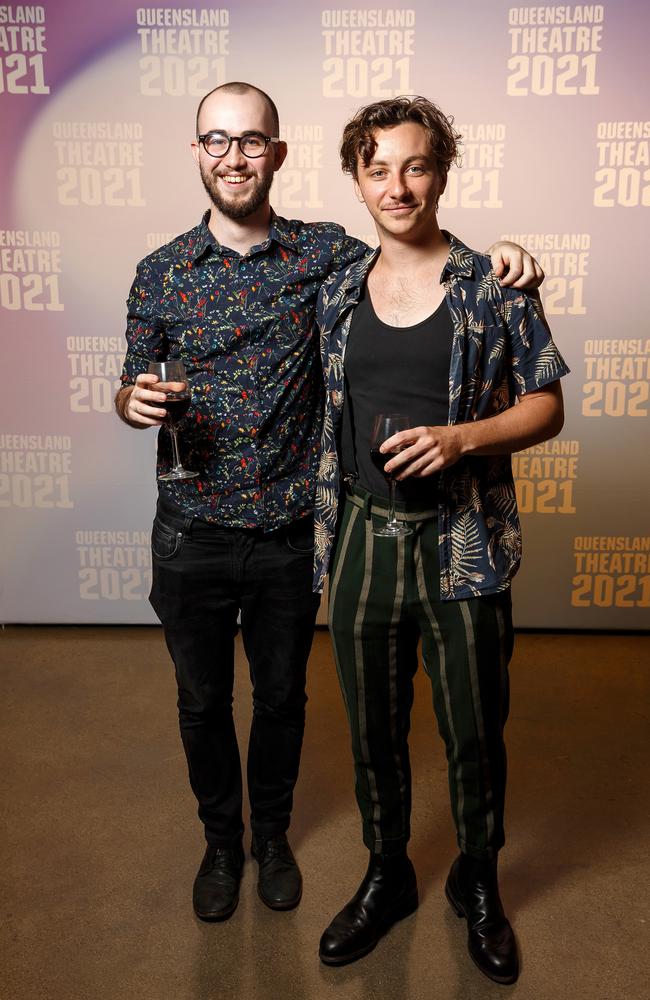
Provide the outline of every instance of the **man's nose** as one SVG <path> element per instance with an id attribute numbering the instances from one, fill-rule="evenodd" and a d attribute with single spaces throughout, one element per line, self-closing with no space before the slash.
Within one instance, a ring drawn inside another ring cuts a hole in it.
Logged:
<path id="1" fill-rule="evenodd" d="M 245 165 L 247 161 L 245 156 L 241 151 L 238 140 L 232 140 L 229 151 L 223 158 L 223 162 L 230 167 L 237 167 L 241 169 L 242 165 Z"/>
<path id="2" fill-rule="evenodd" d="M 408 190 L 407 186 L 401 173 L 397 173 L 391 177 L 388 190 L 391 197 L 396 200 L 400 200 L 404 197 Z"/>

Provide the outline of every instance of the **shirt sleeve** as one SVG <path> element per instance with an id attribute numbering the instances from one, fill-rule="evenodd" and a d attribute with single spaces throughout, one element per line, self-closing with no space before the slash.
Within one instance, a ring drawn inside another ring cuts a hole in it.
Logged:
<path id="1" fill-rule="evenodd" d="M 167 341 L 164 324 L 159 310 L 160 294 L 160 281 L 145 259 L 137 265 L 136 275 L 127 300 L 127 324 L 126 331 L 127 349 L 121 376 L 122 386 L 133 385 L 137 375 L 147 370 L 150 361 L 163 360 L 167 355 Z"/>
<path id="2" fill-rule="evenodd" d="M 506 299 L 506 315 L 511 347 L 512 367 L 516 394 L 521 395 L 538 390 L 566 375 L 570 371 L 553 340 L 550 329 L 546 320 L 538 293 L 528 293 L 513 289 L 512 297 Z"/>
<path id="3" fill-rule="evenodd" d="M 357 239 L 346 234 L 344 229 L 338 227 L 340 231 L 337 239 L 333 242 L 332 271 L 336 272 L 344 269 L 351 264 L 360 259 L 368 253 L 370 249 L 367 244 Z"/>

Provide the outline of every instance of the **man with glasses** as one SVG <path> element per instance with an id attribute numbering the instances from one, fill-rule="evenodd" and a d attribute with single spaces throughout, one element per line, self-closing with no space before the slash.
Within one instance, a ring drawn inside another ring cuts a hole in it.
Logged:
<path id="1" fill-rule="evenodd" d="M 301 898 L 302 879 L 286 837 L 299 765 L 305 714 L 305 676 L 318 602 L 311 585 L 314 491 L 318 460 L 323 388 L 313 331 L 315 301 L 324 279 L 363 256 L 368 248 L 335 224 L 288 221 L 273 214 L 268 197 L 273 178 L 286 156 L 275 105 L 265 93 L 245 83 L 228 83 L 207 94 L 199 106 L 192 152 L 212 206 L 199 225 L 140 261 L 128 301 L 127 352 L 115 409 L 132 428 L 161 427 L 166 416 L 164 386 L 146 372 L 150 360 L 182 359 L 192 387 L 192 407 L 180 429 L 188 467 L 200 471 L 197 478 L 161 484 L 152 535 L 153 575 L 151 602 L 162 623 L 177 675 L 180 731 L 208 845 L 194 885 L 194 910 L 202 920 L 226 920 L 236 909 L 243 863 L 242 777 L 232 713 L 234 646 L 238 614 L 253 687 L 253 715 L 247 762 L 253 853 L 259 864 L 258 892 L 265 905 L 281 911 L 295 907 Z M 493 260 L 502 269 L 509 264 L 507 283 L 535 279 L 535 263 L 518 248 L 503 244 Z M 168 471 L 171 460 L 169 434 L 158 436 L 158 475 Z"/>

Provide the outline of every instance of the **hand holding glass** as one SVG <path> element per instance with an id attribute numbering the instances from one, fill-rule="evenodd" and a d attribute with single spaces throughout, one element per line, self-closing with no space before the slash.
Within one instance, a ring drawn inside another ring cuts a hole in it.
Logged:
<path id="1" fill-rule="evenodd" d="M 373 529 L 373 535 L 383 537 L 395 537 L 412 533 L 412 529 L 402 523 L 397 521 L 395 513 L 395 479 L 390 473 L 385 473 L 385 465 L 394 456 L 391 452 L 383 453 L 379 450 L 384 441 L 393 435 L 410 427 L 410 421 L 408 417 L 402 414 L 379 414 L 375 417 L 370 445 L 370 456 L 373 463 L 384 475 L 388 482 L 389 496 L 389 508 L 387 521 L 384 527 Z"/>
<path id="2" fill-rule="evenodd" d="M 173 468 L 167 473 L 158 477 L 159 481 L 172 481 L 189 479 L 198 476 L 197 472 L 186 470 L 181 464 L 178 447 L 176 424 L 184 417 L 188 410 L 191 402 L 191 395 L 183 362 L 179 360 L 172 360 L 163 362 L 151 362 L 148 367 L 148 373 L 158 376 L 160 383 L 183 383 L 183 389 L 176 391 L 169 391 L 158 383 L 150 387 L 156 391 L 165 392 L 167 397 L 165 403 L 155 404 L 165 407 L 167 414 L 165 425 L 172 438 L 173 458 Z"/>

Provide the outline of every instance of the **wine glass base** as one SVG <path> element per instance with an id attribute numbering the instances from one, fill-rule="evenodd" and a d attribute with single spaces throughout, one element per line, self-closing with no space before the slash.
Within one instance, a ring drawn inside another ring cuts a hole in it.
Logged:
<path id="1" fill-rule="evenodd" d="M 172 481 L 177 481 L 190 479 L 198 477 L 199 473 L 182 469 L 177 470 L 173 470 L 168 473 L 158 476 L 157 479 L 159 482 Z"/>
<path id="2" fill-rule="evenodd" d="M 396 537 L 408 535 L 413 533 L 411 528 L 404 524 L 398 523 L 397 525 L 391 526 L 387 525 L 381 528 L 373 529 L 372 535 L 379 537 Z"/>

